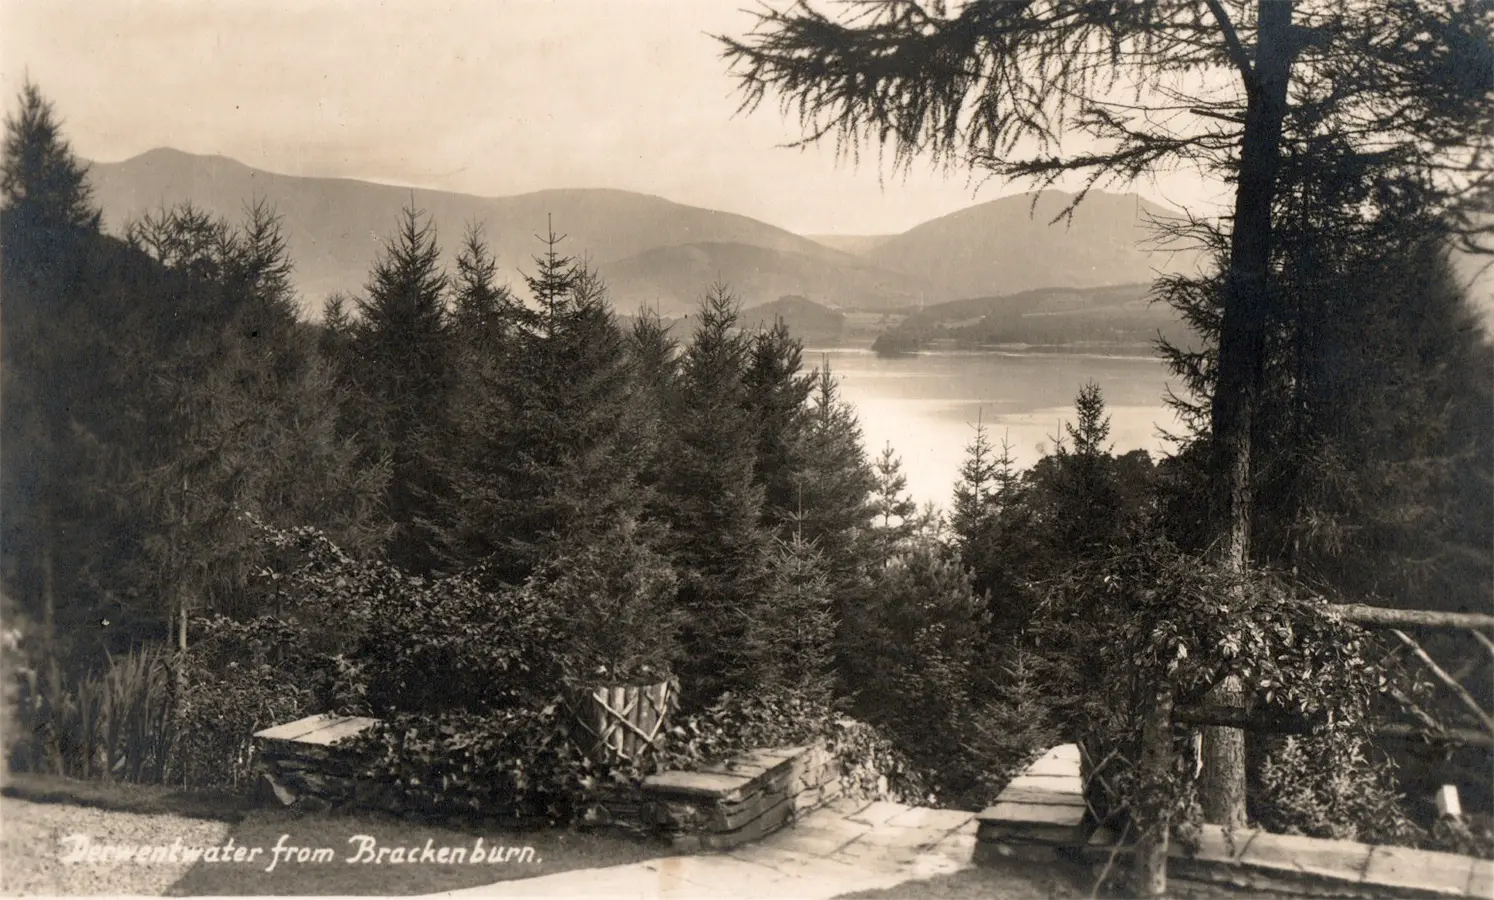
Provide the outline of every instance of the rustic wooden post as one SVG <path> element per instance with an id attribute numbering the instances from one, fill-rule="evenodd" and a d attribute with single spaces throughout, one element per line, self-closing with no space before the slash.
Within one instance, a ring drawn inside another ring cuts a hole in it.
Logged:
<path id="1" fill-rule="evenodd" d="M 1137 897 L 1163 897 L 1167 886 L 1167 862 L 1170 826 L 1170 804 L 1165 800 L 1154 805 L 1149 797 L 1134 798 L 1132 807 L 1137 836 L 1132 875 L 1132 890 Z M 1171 683 L 1164 680 L 1143 712 L 1142 750 L 1139 782 L 1145 790 L 1155 792 L 1170 784 L 1175 775 L 1172 734 L 1173 692 Z M 1155 817 L 1149 822 L 1142 810 L 1155 810 Z"/>

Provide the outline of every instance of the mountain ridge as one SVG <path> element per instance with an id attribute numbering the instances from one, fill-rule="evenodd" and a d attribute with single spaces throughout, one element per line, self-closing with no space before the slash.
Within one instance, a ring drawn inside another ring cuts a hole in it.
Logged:
<path id="1" fill-rule="evenodd" d="M 1135 228 L 1135 214 L 1114 212 L 1156 207 L 1138 196 L 1093 192 L 1083 206 L 1106 211 L 1075 214 L 1083 226 L 1073 235 L 1026 216 L 1034 194 L 1001 197 L 925 222 L 897 235 L 806 236 L 739 214 L 678 203 L 661 196 L 614 188 L 556 188 L 490 197 L 341 177 L 290 175 L 268 172 L 226 156 L 195 154 L 167 147 L 153 149 L 121 162 L 90 162 L 90 180 L 108 228 L 118 234 L 127 220 L 185 201 L 236 223 L 250 200 L 263 197 L 281 215 L 299 289 L 308 312 L 316 316 L 327 293 L 359 292 L 410 198 L 435 224 L 445 263 L 451 264 L 464 229 L 478 223 L 500 266 L 500 278 L 522 292 L 522 274 L 545 245 L 536 237 L 550 224 L 567 238 L 560 252 L 589 261 L 604 278 L 621 313 L 649 306 L 673 314 L 692 307 L 713 282 L 726 281 L 748 306 L 795 295 L 827 307 L 884 311 L 973 296 L 1012 293 L 1029 286 L 1079 286 L 1136 281 L 1138 251 L 1129 241 Z M 1068 196 L 1046 191 L 1036 195 L 1039 208 Z M 1090 272 L 1074 273 L 1075 263 L 1089 265 Z"/>

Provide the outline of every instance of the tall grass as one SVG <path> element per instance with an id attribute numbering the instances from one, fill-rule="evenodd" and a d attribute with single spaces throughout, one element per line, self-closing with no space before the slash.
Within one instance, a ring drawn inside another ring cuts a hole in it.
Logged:
<path id="1" fill-rule="evenodd" d="M 160 783 L 167 777 L 177 736 L 172 658 L 167 650 L 158 647 L 137 649 L 121 656 L 110 655 L 103 669 L 69 680 L 54 659 L 44 663 L 41 671 L 25 670 L 20 674 L 19 721 L 20 739 L 12 751 L 13 768 L 83 778 L 106 778 L 135 782 Z"/>

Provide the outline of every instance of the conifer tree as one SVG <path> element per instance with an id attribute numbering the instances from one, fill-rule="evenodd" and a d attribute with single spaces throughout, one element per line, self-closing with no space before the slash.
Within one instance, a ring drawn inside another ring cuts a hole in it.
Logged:
<path id="1" fill-rule="evenodd" d="M 977 420 L 974 437 L 966 449 L 966 457 L 960 468 L 959 477 L 955 487 L 950 526 L 961 552 L 967 554 L 967 558 L 989 529 L 994 511 L 991 504 L 998 467 L 987 429 L 981 421 Z"/>
<path id="2" fill-rule="evenodd" d="M 879 565 L 885 565 L 898 553 L 906 550 L 918 527 L 916 504 L 907 493 L 907 479 L 901 469 L 901 458 L 896 456 L 889 441 L 873 464 L 874 486 L 870 496 L 870 507 L 873 517 L 872 528 L 869 536 L 872 561 Z"/>
<path id="3" fill-rule="evenodd" d="M 800 500 L 795 474 L 806 464 L 801 456 L 807 423 L 805 404 L 816 385 L 816 376 L 801 372 L 802 344 L 791 335 L 785 323 L 779 317 L 772 327 L 762 330 L 753 337 L 744 379 L 749 411 L 757 426 L 757 476 L 764 489 L 764 523 L 784 540 L 794 531 L 793 523 Z"/>
<path id="4" fill-rule="evenodd" d="M 715 285 L 701 303 L 700 326 L 681 357 L 678 382 L 668 414 L 664 457 L 669 461 L 660 484 L 661 513 L 672 530 L 671 553 L 681 574 L 681 605 L 688 617 L 683 634 L 686 660 L 685 689 L 695 703 L 706 702 L 733 685 L 729 676 L 743 671 L 741 649 L 743 617 L 739 614 L 759 587 L 767 539 L 760 526 L 764 490 L 755 477 L 756 430 L 748 412 L 744 379 L 750 343 L 737 329 L 738 303 L 723 285 Z"/>
<path id="5" fill-rule="evenodd" d="M 61 124 L 51 103 L 44 98 L 36 84 L 28 78 L 20 90 L 18 111 L 6 119 L 3 161 L 0 165 L 0 188 L 14 236 L 31 235 L 40 240 L 48 240 L 63 232 L 78 230 L 97 233 L 100 227 L 101 214 L 94 204 L 85 168 L 73 154 L 61 131 Z"/>
<path id="6" fill-rule="evenodd" d="M 86 460 L 77 435 L 100 416 L 108 417 L 105 387 L 110 355 L 103 326 L 123 292 L 100 282 L 100 275 L 125 264 L 117 247 L 99 234 L 99 212 L 93 207 L 84 167 L 71 152 L 53 108 L 29 79 L 20 91 L 18 112 L 7 116 L 0 179 L 0 301 L 4 308 L 3 348 L 0 352 L 0 449 L 0 503 L 3 507 L 3 586 L 42 627 L 45 641 L 66 635 L 79 621 L 98 618 L 63 607 L 61 598 L 80 596 L 90 553 L 109 538 L 108 515 L 89 497 Z"/>
<path id="7" fill-rule="evenodd" d="M 930 547 L 921 547 L 895 559 L 879 573 L 856 607 L 856 615 L 843 618 L 838 639 L 838 665 L 858 715 L 881 727 L 921 765 L 936 767 L 943 775 L 953 774 L 965 752 L 961 745 L 974 713 L 979 669 L 986 656 L 988 612 L 961 561 Z"/>
<path id="8" fill-rule="evenodd" d="M 507 287 L 497 283 L 497 261 L 485 242 L 480 224 L 470 224 L 455 262 L 456 272 L 453 282 L 454 304 L 452 315 L 452 326 L 461 343 L 475 347 L 485 347 L 491 344 L 500 344 L 510 336 L 521 310 Z"/>
<path id="9" fill-rule="evenodd" d="M 814 373 L 814 389 L 796 451 L 800 463 L 794 473 L 795 505 L 790 521 L 798 534 L 814 545 L 823 556 L 833 590 L 839 592 L 857 574 L 862 562 L 859 552 L 874 515 L 869 499 L 876 479 L 865 457 L 860 427 L 852 407 L 841 399 L 836 381 L 827 364 Z"/>
<path id="10" fill-rule="evenodd" d="M 557 252 L 560 238 L 551 233 L 544 256 L 536 258 L 536 273 L 525 278 L 538 309 L 513 313 L 501 358 L 477 369 L 481 377 L 470 392 L 459 428 L 460 459 L 448 508 L 450 523 L 442 537 L 449 562 L 462 566 L 485 562 L 496 576 L 515 583 L 528 575 L 562 538 L 575 540 L 641 514 L 643 502 L 637 476 L 646 428 L 642 412 L 644 399 L 635 393 L 626 341 L 613 316 L 602 284 L 592 271 Z"/>
<path id="11" fill-rule="evenodd" d="M 768 552 L 762 588 L 747 599 L 741 631 L 740 674 L 733 680 L 756 695 L 772 695 L 781 691 L 811 704 L 828 705 L 833 694 L 833 649 L 836 627 L 831 586 L 821 554 L 798 534 L 787 541 L 777 540 Z"/>
<path id="12" fill-rule="evenodd" d="M 434 225 L 412 206 L 404 209 L 397 230 L 372 270 L 365 296 L 357 300 L 359 316 L 352 341 L 350 366 L 351 412 L 368 448 L 368 464 L 387 458 L 391 470 L 384 503 L 394 528 L 387 546 L 391 563 L 415 574 L 430 572 L 437 563 L 433 532 L 437 528 L 439 499 L 447 492 L 443 480 L 445 420 L 454 382 L 447 305 L 447 278 L 440 264 L 440 250 Z"/>
<path id="13" fill-rule="evenodd" d="M 644 310 L 629 328 L 627 344 L 634 384 L 640 395 L 642 433 L 638 479 L 646 494 L 645 504 L 650 509 L 657 509 L 656 490 L 670 461 L 664 457 L 666 430 L 664 418 L 673 407 L 679 372 L 679 347 L 656 310 Z"/>
<path id="14" fill-rule="evenodd" d="M 354 301 L 341 291 L 335 291 L 324 298 L 322 318 L 318 335 L 318 349 L 336 381 L 341 383 L 347 373 L 349 353 L 354 329 L 354 323 L 350 307 Z"/>
<path id="15" fill-rule="evenodd" d="M 144 248 L 167 253 L 167 270 L 185 276 L 185 291 L 177 303 L 224 308 L 222 324 L 199 326 L 176 345 L 165 372 L 153 375 L 142 391 L 121 400 L 147 428 L 127 446 L 118 447 L 136 474 L 127 480 L 127 496 L 143 511 L 141 551 L 130 568 L 136 590 L 172 600 L 176 610 L 204 607 L 223 612 L 248 612 L 248 576 L 260 560 L 257 539 L 244 514 L 278 526 L 313 525 L 356 554 L 370 552 L 383 543 L 383 517 L 377 506 L 386 471 L 361 464 L 358 446 L 340 434 L 332 374 L 317 353 L 314 334 L 300 322 L 290 279 L 291 264 L 278 217 L 261 201 L 248 208 L 245 222 L 236 229 L 186 208 L 141 221 L 131 232 Z"/>

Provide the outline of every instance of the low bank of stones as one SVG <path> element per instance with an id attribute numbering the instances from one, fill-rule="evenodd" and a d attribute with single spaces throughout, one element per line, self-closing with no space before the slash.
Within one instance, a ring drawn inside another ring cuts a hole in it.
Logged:
<path id="1" fill-rule="evenodd" d="M 807 746 L 750 751 L 694 771 L 670 771 L 647 777 L 641 786 L 614 786 L 602 794 L 592 823 L 667 838 L 681 850 L 726 849 L 759 839 L 843 795 L 885 800 L 887 789 L 885 777 L 869 784 L 865 772 L 842 773 L 842 765 L 821 741 Z M 391 808 L 390 788 L 357 779 L 357 759 L 335 745 L 372 727 L 377 719 L 317 715 L 256 732 L 257 765 L 263 790 L 283 804 L 317 807 L 353 805 Z"/>

